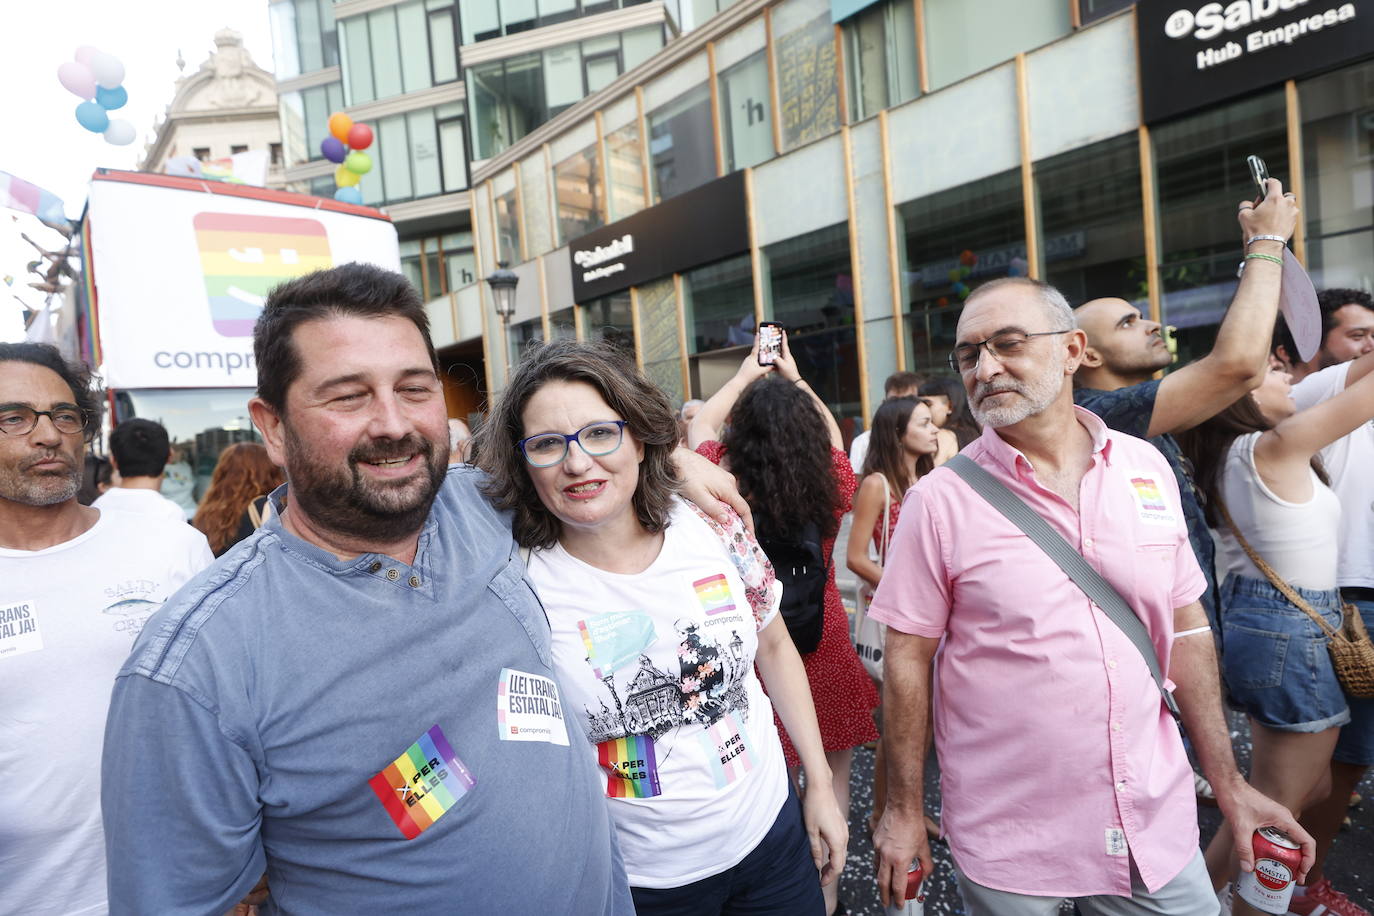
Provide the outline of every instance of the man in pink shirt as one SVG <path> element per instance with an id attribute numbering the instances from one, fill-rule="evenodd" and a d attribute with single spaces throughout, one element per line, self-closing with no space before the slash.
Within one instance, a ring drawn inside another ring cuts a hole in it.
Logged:
<path id="1" fill-rule="evenodd" d="M 943 774 L 943 818 L 967 910 L 974 916 L 1054 915 L 1065 897 L 1092 914 L 1215 914 L 1219 909 L 1200 855 L 1192 775 L 1178 730 L 1138 649 L 1043 551 L 948 468 L 938 468 L 909 491 L 890 548 L 890 561 L 869 613 L 889 627 L 883 667 L 889 801 L 874 838 L 883 902 L 904 890 L 907 865 L 918 858 L 930 875 L 931 861 L 922 821 L 922 779 L 931 705 L 931 670 L 936 667 L 935 733 Z M 952 357 L 985 433 L 964 452 L 1027 503 L 1116 588 L 1145 623 L 1203 768 L 1249 870 L 1252 833 L 1258 826 L 1275 825 L 1303 843 L 1303 873 L 1313 861 L 1311 840 L 1286 809 L 1250 788 L 1235 767 L 1207 620 L 1197 599 L 1206 587 L 1187 538 L 1176 482 L 1162 455 L 1148 443 L 1108 429 L 1096 416 L 1073 405 L 1071 380 L 1087 343 L 1062 295 L 1044 283 L 1022 278 L 995 281 L 976 289 L 963 307 Z"/>

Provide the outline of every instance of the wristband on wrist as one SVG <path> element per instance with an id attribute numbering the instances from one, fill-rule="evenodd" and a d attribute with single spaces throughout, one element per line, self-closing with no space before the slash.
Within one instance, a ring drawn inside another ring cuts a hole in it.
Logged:
<path id="1" fill-rule="evenodd" d="M 1286 245 L 1287 240 L 1282 236 L 1271 234 L 1261 234 L 1250 237 L 1245 244 L 1247 248 L 1252 244 L 1258 241 L 1275 241 Z"/>
<path id="2" fill-rule="evenodd" d="M 1281 257 L 1259 253 L 1248 253 L 1243 257 L 1247 260 L 1255 259 L 1269 261 L 1282 266 L 1284 262 Z"/>

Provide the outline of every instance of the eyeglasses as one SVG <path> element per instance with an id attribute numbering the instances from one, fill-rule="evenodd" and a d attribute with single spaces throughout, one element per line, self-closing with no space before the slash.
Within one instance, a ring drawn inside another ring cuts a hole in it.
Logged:
<path id="1" fill-rule="evenodd" d="M 551 433 L 540 433 L 518 441 L 517 445 L 528 463 L 535 468 L 546 468 L 561 463 L 566 456 L 571 442 L 575 440 L 588 456 L 598 457 L 613 453 L 621 446 L 626 420 L 610 420 L 592 423 L 571 434 Z"/>
<path id="2" fill-rule="evenodd" d="M 59 405 L 48 411 L 39 411 L 24 405 L 10 404 L 0 406 L 0 433 L 11 436 L 27 435 L 36 427 L 39 417 L 47 416 L 60 434 L 73 435 L 85 432 L 89 422 L 89 413 L 80 407 L 65 405 Z"/>
<path id="3" fill-rule="evenodd" d="M 975 368 L 978 363 L 981 349 L 985 347 L 991 355 L 1001 362 L 1021 356 L 1029 339 L 1037 337 L 1071 333 L 1072 329 L 1030 333 L 1008 332 L 996 335 L 980 342 L 959 345 L 948 355 L 948 363 L 955 372 L 966 372 Z"/>

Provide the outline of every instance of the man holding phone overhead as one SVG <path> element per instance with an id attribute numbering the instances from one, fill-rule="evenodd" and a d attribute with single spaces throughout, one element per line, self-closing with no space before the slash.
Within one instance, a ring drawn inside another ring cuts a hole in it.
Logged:
<path id="1" fill-rule="evenodd" d="M 1074 376 L 1075 403 L 1098 414 L 1109 427 L 1151 441 L 1167 458 L 1178 484 L 1190 541 L 1208 584 L 1201 601 L 1215 623 L 1217 587 L 1214 565 L 1214 549 L 1187 465 L 1173 436 L 1209 418 L 1260 384 L 1266 372 L 1269 346 L 1279 307 L 1284 247 L 1295 230 L 1300 213 L 1293 193 L 1285 193 L 1279 180 L 1265 177 L 1261 198 L 1240 202 L 1237 216 L 1244 242 L 1244 272 L 1209 354 L 1160 378 L 1153 377 L 1174 360 L 1161 334 L 1162 325 L 1143 316 L 1137 307 L 1120 298 L 1092 299 L 1075 309 L 1076 322 L 1088 337 L 1081 364 Z"/>

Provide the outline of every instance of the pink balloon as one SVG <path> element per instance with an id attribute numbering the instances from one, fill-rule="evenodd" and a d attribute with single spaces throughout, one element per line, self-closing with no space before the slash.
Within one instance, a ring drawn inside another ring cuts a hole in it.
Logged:
<path id="1" fill-rule="evenodd" d="M 90 100 L 95 94 L 96 84 L 94 76 L 89 67 L 84 64 L 69 60 L 58 67 L 58 78 L 62 86 L 82 100 Z"/>
<path id="2" fill-rule="evenodd" d="M 89 67 L 94 57 L 101 52 L 93 46 L 80 46 L 75 50 L 74 59 L 78 62 Z"/>

